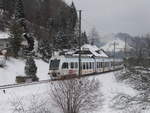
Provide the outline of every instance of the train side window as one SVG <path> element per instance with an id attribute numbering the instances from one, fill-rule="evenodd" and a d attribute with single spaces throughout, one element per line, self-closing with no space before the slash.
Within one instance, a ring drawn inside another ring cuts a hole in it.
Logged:
<path id="1" fill-rule="evenodd" d="M 83 69 L 86 69 L 86 63 L 84 61 L 83 65 Z"/>
<path id="2" fill-rule="evenodd" d="M 102 61 L 102 65 L 101 63 L 103 69 L 104 66 Z"/>
<path id="3" fill-rule="evenodd" d="M 77 70 L 78 66 L 78 63 L 76 61 L 75 63 L 75 67 Z"/>
<path id="4" fill-rule="evenodd" d="M 84 63 L 82 61 L 81 66 L 82 70 L 83 69 L 83 65 Z"/>
<path id="5" fill-rule="evenodd" d="M 106 66 L 109 67 L 109 64 L 108 61 Z"/>
<path id="6" fill-rule="evenodd" d="M 102 68 L 102 62 L 100 62 L 100 68 Z"/>
<path id="7" fill-rule="evenodd" d="M 102 67 L 105 67 L 104 62 L 102 62 Z"/>
<path id="8" fill-rule="evenodd" d="M 107 67 L 107 62 L 105 62 L 105 67 Z"/>
<path id="9" fill-rule="evenodd" d="M 90 61 L 90 69 L 92 69 L 92 63 Z"/>
<path id="10" fill-rule="evenodd" d="M 92 63 L 92 67 L 95 68 L 94 63 L 93 61 Z"/>
<path id="11" fill-rule="evenodd" d="M 89 69 L 88 63 L 89 64 L 87 61 L 86 65 L 86 69 Z"/>
<path id="12" fill-rule="evenodd" d="M 72 62 L 70 64 L 72 70 L 74 67 L 74 63 Z"/>
<path id="13" fill-rule="evenodd" d="M 68 67 L 68 63 L 65 62 L 64 64 L 63 62 L 62 69 L 68 69 L 69 65 Z"/>
<path id="14" fill-rule="evenodd" d="M 93 62 L 91 62 L 91 69 L 95 68 L 93 66 Z"/>

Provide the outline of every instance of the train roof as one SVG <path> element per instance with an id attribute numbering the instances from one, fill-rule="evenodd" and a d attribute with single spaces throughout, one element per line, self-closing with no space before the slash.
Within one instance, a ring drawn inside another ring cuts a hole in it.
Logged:
<path id="1" fill-rule="evenodd" d="M 94 45 L 86 44 L 82 46 L 81 49 L 81 54 L 84 55 L 90 56 L 101 57 L 108 58 L 109 57 L 104 50 L 100 49 L 96 46 Z M 76 51 L 74 54 L 74 55 L 79 54 L 80 51 Z"/>
<path id="2" fill-rule="evenodd" d="M 109 59 L 113 59 L 113 58 L 108 56 L 105 52 L 104 50 L 100 49 L 94 45 L 86 44 L 81 47 L 81 51 L 77 50 L 70 50 L 72 51 L 67 50 L 56 52 L 56 54 L 50 59 L 55 59 L 55 58 L 59 59 L 60 57 L 60 59 L 65 58 L 77 58 L 79 57 L 79 53 L 81 54 L 81 58 L 96 58 Z"/>

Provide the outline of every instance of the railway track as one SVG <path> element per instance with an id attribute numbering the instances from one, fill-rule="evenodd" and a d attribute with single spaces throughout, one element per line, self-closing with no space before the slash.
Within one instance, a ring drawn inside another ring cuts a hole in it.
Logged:
<path id="1" fill-rule="evenodd" d="M 35 82 L 26 83 L 14 84 L 2 85 L 0 86 L 0 90 L 2 90 L 14 88 L 20 87 L 33 85 L 42 84 L 54 81 L 63 80 L 61 79 L 57 79 L 53 80 L 50 79 L 46 80 L 42 80 Z M 121 70 L 123 68 L 119 69 L 118 69 L 104 72 L 91 74 L 80 76 L 83 77 L 92 76 L 96 76 L 101 74 L 108 73 Z M 76 77 L 71 77 L 73 78 L 69 78 L 69 79 L 78 78 Z M 80 78 L 80 77 L 79 76 L 79 78 Z"/>
<path id="2" fill-rule="evenodd" d="M 0 86 L 0 90 L 4 89 L 8 89 L 13 88 L 20 87 L 33 85 L 47 83 L 51 81 L 50 79 L 48 80 L 43 80 L 36 82 L 25 83 L 15 84 L 2 85 Z"/>

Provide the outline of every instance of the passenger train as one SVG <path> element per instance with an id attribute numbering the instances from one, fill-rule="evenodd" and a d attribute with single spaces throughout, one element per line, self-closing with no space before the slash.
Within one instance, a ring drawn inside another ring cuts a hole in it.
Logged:
<path id="1" fill-rule="evenodd" d="M 55 56 L 50 59 L 49 64 L 49 74 L 52 79 L 58 79 L 65 78 L 70 76 L 71 77 L 75 77 L 79 75 L 79 60 L 78 56 L 62 55 L 60 56 Z M 101 57 L 85 56 L 81 56 L 81 75 L 86 75 L 100 73 L 116 70 L 122 68 L 122 61 L 121 59 L 117 59 Z"/>

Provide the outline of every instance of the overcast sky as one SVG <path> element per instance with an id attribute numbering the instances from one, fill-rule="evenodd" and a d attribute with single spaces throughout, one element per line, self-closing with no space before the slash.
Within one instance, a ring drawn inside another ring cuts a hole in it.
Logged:
<path id="1" fill-rule="evenodd" d="M 94 27 L 100 32 L 109 33 L 113 33 L 122 32 L 129 33 L 132 35 L 140 35 L 148 33 L 150 33 L 150 0 L 64 0 L 69 4 L 73 1 L 74 1 L 75 4 L 77 9 L 79 9 L 83 10 L 82 18 L 83 28 L 83 29 L 88 31 L 92 28 Z"/>

